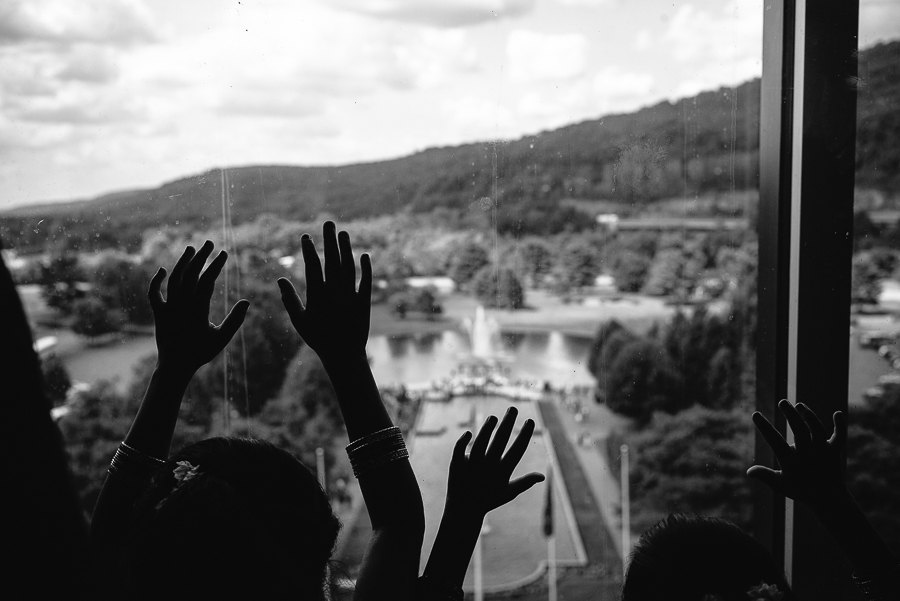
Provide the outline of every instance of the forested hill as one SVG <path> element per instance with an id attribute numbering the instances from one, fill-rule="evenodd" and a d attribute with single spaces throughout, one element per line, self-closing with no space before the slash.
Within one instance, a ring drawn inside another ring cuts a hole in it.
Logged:
<path id="1" fill-rule="evenodd" d="M 757 78 L 734 88 L 724 88 L 674 102 L 664 102 L 627 114 L 612 115 L 507 142 L 488 142 L 425 150 L 404 158 L 372 163 L 332 167 L 254 166 L 229 169 L 233 204 L 230 215 L 236 224 L 266 212 L 289 219 L 306 220 L 326 212 L 343 219 L 402 211 L 463 210 L 484 197 L 493 197 L 493 173 L 497 173 L 498 222 L 504 231 L 547 233 L 579 219 L 576 210 L 559 206 L 562 199 L 615 200 L 639 204 L 666 197 L 757 187 L 760 82 Z M 63 226 L 71 238 L 81 239 L 90 246 L 126 243 L 130 247 L 143 229 L 165 224 L 208 225 L 222 217 L 220 173 L 216 170 L 164 184 L 156 189 L 121 192 L 87 201 L 19 208 L 0 215 L 0 236 L 11 246 L 26 250 L 40 248 L 48 238 L 59 238 Z M 857 157 L 858 186 L 900 192 L 900 40 L 865 50 L 860 55 L 859 139 Z M 90 227 L 90 241 L 78 233 Z"/>

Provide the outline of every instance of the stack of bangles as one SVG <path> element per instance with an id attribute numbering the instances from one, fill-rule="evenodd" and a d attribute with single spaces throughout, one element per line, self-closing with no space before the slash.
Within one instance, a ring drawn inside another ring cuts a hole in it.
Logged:
<path id="1" fill-rule="evenodd" d="M 376 470 L 392 462 L 409 458 L 409 454 L 399 428 L 395 427 L 390 427 L 366 435 L 350 443 L 346 448 L 354 475 L 358 478 L 368 473 Z"/>
<path id="2" fill-rule="evenodd" d="M 108 469 L 109 474 L 133 486 L 140 487 L 144 485 L 149 477 L 159 468 L 166 465 L 165 461 L 141 452 L 122 442 L 117 449 Z"/>

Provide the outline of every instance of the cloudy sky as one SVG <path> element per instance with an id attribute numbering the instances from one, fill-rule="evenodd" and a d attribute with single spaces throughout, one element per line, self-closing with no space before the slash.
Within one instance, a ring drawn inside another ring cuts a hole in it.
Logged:
<path id="1" fill-rule="evenodd" d="M 112 190 L 149 186 L 214 167 L 253 164 L 338 164 L 395 157 L 433 146 L 517 136 L 743 81 L 761 73 L 762 0 L 465 0 L 0 0 L 0 210 L 25 203 L 89 197 Z M 900 37 L 900 1 L 862 0 L 861 45 Z"/>

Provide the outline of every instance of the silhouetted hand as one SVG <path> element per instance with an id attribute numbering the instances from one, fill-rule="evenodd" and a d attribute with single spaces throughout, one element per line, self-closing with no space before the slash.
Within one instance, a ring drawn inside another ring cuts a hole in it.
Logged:
<path id="1" fill-rule="evenodd" d="M 473 442 L 470 453 L 466 457 L 466 448 L 473 434 L 467 430 L 455 444 L 449 470 L 447 505 L 448 511 L 466 513 L 481 520 L 490 511 L 509 502 L 545 478 L 541 473 L 531 473 L 511 481 L 512 474 L 527 449 L 534 430 L 534 421 L 526 420 L 519 433 L 507 452 L 503 455 L 514 427 L 518 411 L 510 406 L 491 441 L 491 435 L 497 423 L 496 416 L 489 416 Z"/>
<path id="2" fill-rule="evenodd" d="M 840 411 L 833 414 L 834 430 L 829 438 L 818 416 L 802 402 L 794 406 L 786 400 L 781 400 L 778 406 L 788 423 L 794 435 L 794 444 L 789 444 L 767 419 L 758 412 L 754 413 L 752 418 L 757 428 L 774 452 L 781 469 L 775 470 L 754 464 L 746 474 L 763 482 L 776 492 L 806 504 L 815 509 L 826 507 L 846 493 L 842 462 L 847 433 L 846 417 Z"/>
<path id="3" fill-rule="evenodd" d="M 180 373 L 190 375 L 217 356 L 230 341 L 243 322 L 250 304 L 244 299 L 237 302 L 220 325 L 216 326 L 209 321 L 209 308 L 216 280 L 227 259 L 227 252 L 220 252 L 201 275 L 202 270 L 214 247 L 213 243 L 207 240 L 198 252 L 189 245 L 172 269 L 167 288 L 167 299 L 163 299 L 160 289 L 167 272 L 161 267 L 151 280 L 148 294 L 154 317 L 159 367 Z"/>
<path id="4" fill-rule="evenodd" d="M 284 278 L 278 280 L 283 302 L 294 327 L 303 340 L 324 360 L 357 354 L 364 356 L 369 329 L 372 282 L 372 268 L 369 256 L 363 253 L 360 261 L 361 277 L 358 292 L 356 288 L 356 269 L 348 232 L 343 231 L 337 236 L 334 222 L 328 221 L 323 225 L 325 265 L 324 273 L 314 244 L 308 235 L 302 236 L 301 245 L 305 268 L 307 291 L 306 307 L 302 302 L 290 281 Z"/>

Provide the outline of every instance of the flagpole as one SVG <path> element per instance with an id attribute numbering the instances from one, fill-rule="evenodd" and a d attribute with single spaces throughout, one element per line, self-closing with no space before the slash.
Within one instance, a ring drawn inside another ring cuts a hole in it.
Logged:
<path id="1" fill-rule="evenodd" d="M 557 601 L 557 580 L 556 557 L 555 535 L 550 535 L 547 540 L 548 554 L 548 601 Z"/>
<path id="2" fill-rule="evenodd" d="M 554 494 L 552 465 L 548 465 L 547 472 L 546 487 L 546 494 L 543 521 L 543 531 L 547 541 L 548 590 L 548 597 L 549 601 L 557 601 L 557 574 L 555 536 L 553 508 L 553 500 Z"/>
<path id="3" fill-rule="evenodd" d="M 627 445 L 623 444 L 620 448 L 621 462 L 621 502 L 622 530 L 621 534 L 622 546 L 622 559 L 623 579 L 626 573 L 628 557 L 631 547 L 630 524 L 630 505 L 629 476 L 629 450 Z"/>

